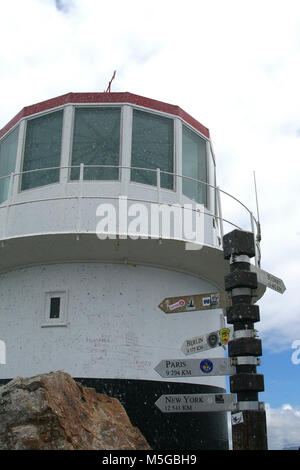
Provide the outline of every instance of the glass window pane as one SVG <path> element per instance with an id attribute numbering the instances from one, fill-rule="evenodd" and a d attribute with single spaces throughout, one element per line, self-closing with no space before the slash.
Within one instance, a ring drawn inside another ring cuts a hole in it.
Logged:
<path id="1" fill-rule="evenodd" d="M 52 297 L 50 300 L 50 318 L 59 318 L 60 310 L 60 304 L 61 298 L 59 297 Z"/>
<path id="2" fill-rule="evenodd" d="M 133 110 L 132 148 L 132 161 L 131 166 L 144 168 L 155 169 L 160 168 L 161 171 L 165 171 L 173 173 L 174 169 L 173 160 L 173 154 L 174 128 L 173 119 L 163 117 L 143 111 Z M 132 181 L 143 183 L 143 184 L 156 185 L 157 181 L 156 172 L 141 170 L 132 170 L 131 177 Z M 168 189 L 173 189 L 173 176 L 161 173 L 161 187 Z"/>
<path id="3" fill-rule="evenodd" d="M 4 202 L 7 198 L 8 194 L 9 182 L 10 178 L 9 177 L 10 174 L 15 171 L 16 158 L 18 142 L 19 127 L 16 128 L 0 142 L 0 197 L 0 203 Z M 7 177 L 5 178 L 1 178 L 2 177 Z"/>
<path id="4" fill-rule="evenodd" d="M 201 181 L 207 182 L 206 146 L 206 141 L 185 126 L 182 126 L 182 170 L 183 176 L 185 176 L 197 179 Z M 206 205 L 207 203 L 207 185 L 183 178 L 183 194 L 197 202 Z"/>
<path id="5" fill-rule="evenodd" d="M 23 171 L 56 167 L 60 165 L 62 131 L 63 111 L 59 111 L 33 119 L 28 120 L 27 124 L 25 145 L 23 167 Z M 53 170 L 46 170 L 22 174 L 22 190 L 54 183 L 59 181 L 59 169 Z"/>
<path id="6" fill-rule="evenodd" d="M 120 138 L 120 122 L 121 108 L 77 108 L 75 112 L 72 159 L 72 166 L 80 166 L 80 162 L 85 165 L 106 165 L 119 166 Z M 84 179 L 89 180 L 115 180 L 119 178 L 119 168 L 84 168 Z M 80 168 L 72 168 L 71 173 L 71 180 L 79 179 Z"/>

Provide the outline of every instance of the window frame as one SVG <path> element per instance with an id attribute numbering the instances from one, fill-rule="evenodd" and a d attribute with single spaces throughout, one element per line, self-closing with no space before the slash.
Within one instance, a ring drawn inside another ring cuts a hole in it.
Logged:
<path id="1" fill-rule="evenodd" d="M 75 183 L 80 181 L 80 178 L 76 179 L 71 179 L 72 163 L 73 152 L 74 136 L 75 123 L 76 109 L 79 108 L 120 108 L 120 128 L 119 143 L 118 178 L 113 180 L 109 179 L 90 180 L 83 177 L 83 183 L 104 183 L 108 182 L 121 183 L 122 169 L 122 156 L 123 140 L 122 142 L 123 134 L 123 109 L 124 103 L 79 103 L 77 104 L 73 104 L 72 120 L 71 127 L 71 134 L 70 149 L 68 159 L 68 177 L 67 179 L 68 183 Z"/>
<path id="2" fill-rule="evenodd" d="M 133 115 L 135 110 L 143 112 L 165 118 L 173 120 L 173 169 L 172 176 L 173 174 L 173 189 L 161 187 L 160 185 L 160 190 L 170 192 L 175 194 L 177 190 L 176 171 L 177 167 L 176 154 L 176 116 L 165 113 L 158 112 L 158 111 L 147 108 L 136 106 L 131 105 L 132 111 L 132 115 L 130 133 L 130 139 L 131 143 L 130 154 L 130 184 L 138 185 L 140 187 L 157 188 L 157 184 L 153 185 L 148 184 L 135 181 L 131 180 L 131 173 L 133 168 L 132 163 L 132 147 L 133 127 L 133 123 L 134 119 Z M 169 173 L 165 173 L 166 175 Z M 163 172 L 163 170 L 160 171 Z"/>
<path id="3" fill-rule="evenodd" d="M 0 142 L 0 146 L 3 141 L 5 141 L 7 137 L 18 129 L 17 143 L 16 150 L 15 162 L 13 171 L 8 175 L 2 175 L 5 176 L 10 176 L 12 173 L 16 175 L 18 158 L 18 153 L 20 137 L 21 129 L 20 122 L 19 122 L 11 128 L 8 132 L 1 137 Z M 9 199 L 10 196 L 9 191 L 10 188 L 8 186 L 8 194 L 6 199 L 1 202 L 0 200 L 0 205 L 4 204 L 5 205 Z M 13 180 L 13 186 L 15 182 Z"/>
<path id="4" fill-rule="evenodd" d="M 38 113 L 24 118 L 24 128 L 23 132 L 24 132 L 22 143 L 21 156 L 19 170 L 18 174 L 19 176 L 18 181 L 18 193 L 23 193 L 27 191 L 30 191 L 52 186 L 55 185 L 60 184 L 60 173 L 62 158 L 63 147 L 64 133 L 63 134 L 64 126 L 64 119 L 65 109 L 66 105 L 61 107 L 53 108 L 45 112 Z M 39 186 L 37 186 L 30 188 L 22 189 L 23 171 L 26 144 L 27 130 L 27 126 L 28 122 L 34 119 L 40 118 L 45 116 L 60 111 L 62 112 L 62 125 L 61 132 L 60 153 L 59 166 L 57 167 L 58 175 L 58 181 Z"/>
<path id="5" fill-rule="evenodd" d="M 49 291 L 45 292 L 44 297 L 44 308 L 43 312 L 42 317 L 41 327 L 49 327 L 62 326 L 66 327 L 69 325 L 68 320 L 68 290 L 63 290 L 65 291 L 59 290 L 61 291 Z M 58 318 L 50 318 L 51 298 L 57 298 L 58 296 L 60 299 L 60 310 Z"/>
<path id="6" fill-rule="evenodd" d="M 210 143 L 210 140 L 186 122 L 186 121 L 182 120 L 182 128 L 181 132 L 182 138 L 182 143 L 180 152 L 181 152 L 182 177 L 182 184 L 185 175 L 183 175 L 183 127 L 185 126 L 190 131 L 194 133 L 199 137 L 203 139 L 205 143 L 205 154 L 206 176 L 206 183 L 208 184 L 205 184 L 206 190 L 206 203 L 204 204 L 202 203 L 205 209 L 210 210 L 210 203 L 209 186 L 210 182 L 209 179 L 210 177 L 209 170 L 207 146 L 207 143 Z M 191 199 L 186 195 L 184 194 L 183 189 L 183 183 L 182 186 L 182 196 L 187 198 L 193 201 L 197 204 L 202 204 L 198 202 Z"/>

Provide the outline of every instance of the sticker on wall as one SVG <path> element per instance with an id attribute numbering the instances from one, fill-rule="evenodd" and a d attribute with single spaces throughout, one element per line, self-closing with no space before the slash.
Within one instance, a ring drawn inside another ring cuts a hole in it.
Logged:
<path id="1" fill-rule="evenodd" d="M 209 359 L 205 359 L 200 362 L 200 369 L 205 373 L 211 373 L 213 369 L 213 364 Z"/>
<path id="2" fill-rule="evenodd" d="M 207 337 L 207 342 L 210 348 L 213 348 L 219 345 L 219 337 L 217 332 L 212 332 L 214 333 L 210 333 Z"/>
<path id="3" fill-rule="evenodd" d="M 242 412 L 239 412 L 232 414 L 231 419 L 232 425 L 235 425 L 240 424 L 244 422 L 243 418 L 243 414 Z"/>
<path id="4" fill-rule="evenodd" d="M 219 294 L 213 294 L 209 297 L 211 297 L 211 300 L 210 305 L 216 307 L 219 305 L 219 301 L 220 297 Z"/>
<path id="5" fill-rule="evenodd" d="M 202 305 L 205 306 L 210 306 L 211 304 L 211 297 L 204 297 L 202 300 Z"/>
<path id="6" fill-rule="evenodd" d="M 180 299 L 180 300 L 170 305 L 169 304 L 169 308 L 171 311 L 181 307 L 184 307 L 185 305 L 185 301 L 182 299 Z"/>
<path id="7" fill-rule="evenodd" d="M 219 335 L 221 344 L 223 345 L 227 345 L 230 338 L 230 334 L 231 332 L 230 328 L 223 328 L 219 330 Z"/>
<path id="8" fill-rule="evenodd" d="M 224 404 L 224 398 L 223 394 L 216 394 L 215 397 L 215 403 L 222 404 Z"/>
<path id="9" fill-rule="evenodd" d="M 196 306 L 195 308 L 195 303 L 193 298 L 190 298 L 187 304 L 187 310 L 195 310 Z"/>

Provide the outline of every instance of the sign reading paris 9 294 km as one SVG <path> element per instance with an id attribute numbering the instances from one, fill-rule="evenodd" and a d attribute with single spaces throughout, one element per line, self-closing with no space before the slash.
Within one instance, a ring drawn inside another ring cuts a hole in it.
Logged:
<path id="1" fill-rule="evenodd" d="M 186 377 L 209 376 L 232 375 L 236 373 L 236 367 L 232 365 L 232 358 L 226 357 L 220 357 L 218 358 L 196 359 L 173 359 L 163 360 L 153 369 L 162 377 L 167 378 Z"/>

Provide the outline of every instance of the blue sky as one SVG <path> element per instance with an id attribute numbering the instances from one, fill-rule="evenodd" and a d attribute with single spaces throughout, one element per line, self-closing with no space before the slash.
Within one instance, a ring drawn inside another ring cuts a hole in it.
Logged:
<path id="1" fill-rule="evenodd" d="M 117 73 L 111 91 L 127 91 L 178 105 L 210 129 L 216 155 L 218 184 L 223 189 L 233 194 L 256 212 L 252 171 L 256 172 L 262 233 L 262 268 L 284 280 L 287 289 L 283 296 L 269 289 L 260 301 L 261 321 L 257 326 L 263 341 L 262 372 L 265 376 L 266 391 L 261 397 L 268 405 L 269 447 L 300 444 L 300 418 L 300 364 L 291 364 L 292 343 L 300 338 L 300 313 L 299 290 L 300 268 L 300 212 L 299 208 L 300 180 L 300 7 L 299 0 L 278 1 L 238 0 L 190 0 L 184 3 L 178 0 L 150 1 L 136 0 L 105 2 L 94 0 L 11 0 L 2 4 L 0 36 L 3 46 L 0 51 L 1 100 L 0 129 L 24 106 L 72 91 L 104 91 L 115 69 Z M 231 209 L 224 200 L 224 209 L 230 213 Z"/>

